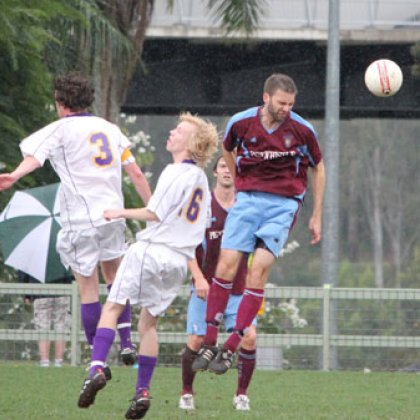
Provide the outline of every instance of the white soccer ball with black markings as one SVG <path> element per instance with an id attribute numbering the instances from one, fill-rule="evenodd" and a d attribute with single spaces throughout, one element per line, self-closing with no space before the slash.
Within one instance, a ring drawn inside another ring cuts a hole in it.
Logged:
<path id="1" fill-rule="evenodd" d="M 403 81 L 403 75 L 399 66 L 393 61 L 386 59 L 380 59 L 371 63 L 366 70 L 365 75 L 365 83 L 369 91 L 374 95 L 380 97 L 387 97 L 395 95 L 401 88 Z"/>

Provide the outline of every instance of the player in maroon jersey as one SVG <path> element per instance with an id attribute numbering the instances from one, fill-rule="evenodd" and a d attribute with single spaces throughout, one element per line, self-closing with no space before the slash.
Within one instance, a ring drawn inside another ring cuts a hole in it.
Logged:
<path id="1" fill-rule="evenodd" d="M 220 251 L 220 246 L 226 217 L 235 200 L 234 182 L 224 159 L 220 157 L 216 162 L 213 171 L 216 181 L 212 196 L 212 219 L 211 226 L 206 229 L 205 238 L 202 245 L 196 249 L 196 259 L 190 262 L 189 267 L 193 277 L 193 287 L 188 308 L 187 327 L 188 339 L 182 355 L 182 393 L 179 403 L 179 408 L 187 410 L 195 409 L 193 386 L 195 374 L 192 370 L 192 364 L 202 344 L 206 329 L 206 300 L 211 280 L 214 276 Z M 249 399 L 247 395 L 247 390 L 256 364 L 256 328 L 254 323 L 242 339 L 238 360 L 238 386 L 232 402 L 236 410 L 249 410 Z M 226 331 L 232 331 L 235 325 L 236 315 L 244 289 L 247 269 L 247 255 L 243 255 L 238 271 L 233 281 L 232 291 L 223 317 Z"/>
<path id="2" fill-rule="evenodd" d="M 307 172 L 310 167 L 312 175 L 313 209 L 309 224 L 312 245 L 321 240 L 321 221 L 325 179 L 325 171 L 317 136 L 311 124 L 292 111 L 297 93 L 296 85 L 289 76 L 282 74 L 273 74 L 265 80 L 262 106 L 248 109 L 233 116 L 228 123 L 223 142 L 223 155 L 231 173 L 235 174 L 236 201 L 227 218 L 216 273 L 209 291 L 206 316 L 207 329 L 202 346 L 193 364 L 193 371 L 208 369 L 218 374 L 225 373 L 232 364 L 233 355 L 256 315 L 264 298 L 264 288 L 271 269 L 286 241 L 290 230 L 297 216 L 307 188 Z M 240 305 L 234 330 L 220 350 L 216 347 L 220 315 L 224 312 L 232 287 L 232 282 L 243 254 L 254 252 L 254 258 L 248 271 L 244 295 Z"/>

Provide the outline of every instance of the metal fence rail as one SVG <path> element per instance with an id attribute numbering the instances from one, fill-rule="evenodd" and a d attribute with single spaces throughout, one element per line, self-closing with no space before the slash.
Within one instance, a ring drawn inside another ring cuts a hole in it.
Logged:
<path id="1" fill-rule="evenodd" d="M 359 353 L 368 348 L 370 363 L 383 364 L 380 359 L 381 351 L 397 352 L 401 360 L 392 362 L 391 368 L 395 369 L 416 359 L 420 354 L 420 317 L 420 289 L 375 289 L 333 288 L 326 284 L 323 288 L 305 287 L 267 287 L 266 292 L 266 314 L 259 321 L 258 345 L 259 351 L 265 358 L 280 354 L 286 350 L 298 352 L 305 348 L 312 353 L 318 353 L 318 367 L 324 370 L 336 369 L 337 365 L 352 366 L 357 357 L 362 359 L 367 356 Z M 36 342 L 41 339 L 51 340 L 64 339 L 70 343 L 70 364 L 74 366 L 81 363 L 81 347 L 85 340 L 84 334 L 80 327 L 80 302 L 76 283 L 71 285 L 0 283 L 0 359 L 11 360 L 20 355 L 2 354 L 2 343 Z M 22 295 L 57 295 L 70 296 L 72 304 L 72 322 L 70 331 L 65 333 L 34 330 L 20 319 L 22 312 Z M 160 322 L 159 340 L 162 346 L 168 346 L 170 352 L 176 352 L 186 341 L 185 327 L 186 307 L 190 290 L 190 286 L 184 286 L 179 296 Z M 301 329 L 292 327 L 289 319 L 277 320 L 279 303 L 296 299 L 299 303 L 300 314 L 307 318 L 307 325 Z M 101 286 L 101 295 L 106 296 L 106 286 Z M 227 334 L 221 334 L 221 341 Z M 314 367 L 314 361 L 307 366 Z M 133 331 L 133 338 L 138 334 Z"/>

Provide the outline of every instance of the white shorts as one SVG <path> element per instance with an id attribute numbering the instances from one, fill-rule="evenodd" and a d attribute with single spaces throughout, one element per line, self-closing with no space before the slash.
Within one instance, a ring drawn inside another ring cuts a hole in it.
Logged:
<path id="1" fill-rule="evenodd" d="M 155 244 L 143 241 L 139 241 L 130 246 L 121 263 L 109 295 L 108 301 L 120 304 L 126 304 L 127 298 L 132 305 L 140 305 L 148 310 L 152 316 L 158 316 L 164 312 L 170 305 L 177 295 L 187 273 L 187 257 L 184 255 L 162 244 Z"/>
<path id="2" fill-rule="evenodd" d="M 68 231 L 60 230 L 57 237 L 57 251 L 60 255 L 61 262 L 66 268 L 70 267 L 74 271 L 84 276 L 91 276 L 100 261 L 106 261 L 115 259 L 123 255 L 126 251 L 125 236 L 125 221 L 117 221 L 96 227 L 77 231 Z"/>

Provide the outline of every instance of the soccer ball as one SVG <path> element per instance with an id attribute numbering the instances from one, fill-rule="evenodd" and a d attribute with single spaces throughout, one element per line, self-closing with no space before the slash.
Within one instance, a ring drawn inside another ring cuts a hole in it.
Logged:
<path id="1" fill-rule="evenodd" d="M 403 75 L 399 66 L 393 61 L 386 59 L 380 59 L 371 63 L 366 70 L 364 79 L 367 88 L 373 95 L 381 97 L 386 97 L 395 95 L 399 90 L 403 81 Z"/>

